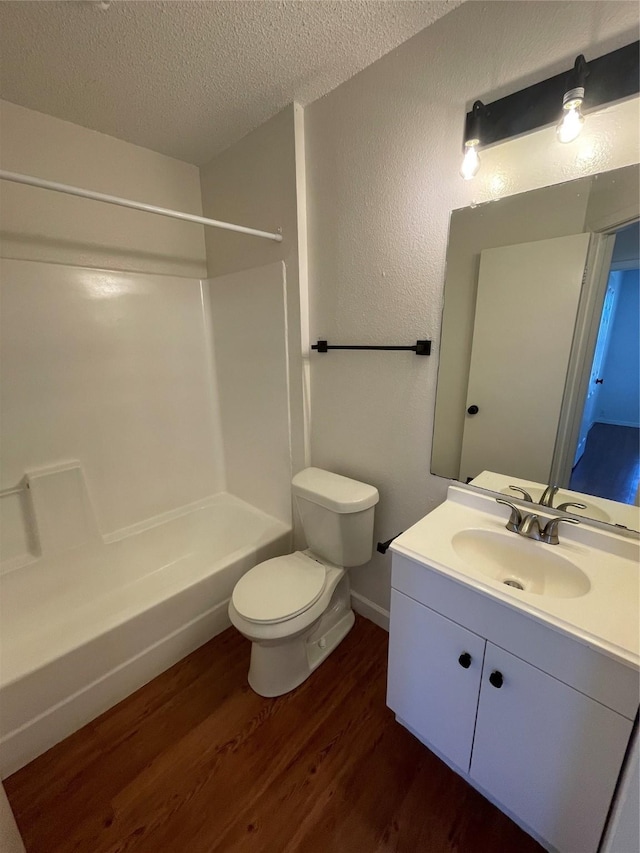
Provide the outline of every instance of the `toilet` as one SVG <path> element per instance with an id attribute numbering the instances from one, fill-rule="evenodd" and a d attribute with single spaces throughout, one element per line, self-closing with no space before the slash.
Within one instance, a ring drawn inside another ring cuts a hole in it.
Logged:
<path id="1" fill-rule="evenodd" d="M 351 606 L 349 581 L 346 568 L 367 563 L 372 556 L 374 511 L 380 495 L 375 487 L 321 469 L 310 467 L 298 473 L 292 480 L 292 489 L 309 549 L 268 560 L 249 570 L 236 584 L 229 605 L 229 616 L 232 623 L 252 644 L 248 682 L 258 695 L 273 697 L 287 693 L 301 684 L 337 646 L 353 626 L 355 619 Z"/>

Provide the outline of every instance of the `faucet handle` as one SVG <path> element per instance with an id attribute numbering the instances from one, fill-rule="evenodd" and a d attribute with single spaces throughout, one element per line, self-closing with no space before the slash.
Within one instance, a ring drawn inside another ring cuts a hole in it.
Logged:
<path id="1" fill-rule="evenodd" d="M 545 489 L 538 503 L 543 506 L 553 508 L 553 499 L 556 494 L 559 490 L 559 486 L 555 484 L 549 484 Z"/>
<path id="2" fill-rule="evenodd" d="M 576 525 L 581 523 L 578 519 L 563 517 L 561 518 L 553 518 L 548 521 L 542 531 L 542 541 L 548 544 L 555 545 L 559 544 L 558 531 L 558 525 L 561 523 L 568 523 Z"/>
<path id="3" fill-rule="evenodd" d="M 509 485 L 509 489 L 520 493 L 525 501 L 534 503 L 533 502 L 532 496 L 525 490 L 519 486 Z"/>
<path id="4" fill-rule="evenodd" d="M 522 516 L 519 508 L 512 503 L 504 499 L 496 498 L 496 502 L 511 508 L 511 514 L 506 526 L 507 529 L 512 532 L 518 533 L 522 522 Z"/>
<path id="5" fill-rule="evenodd" d="M 586 509 L 587 505 L 582 503 L 574 502 L 567 502 L 560 504 L 557 508 L 558 511 L 567 511 L 569 507 L 574 507 L 578 509 Z"/>

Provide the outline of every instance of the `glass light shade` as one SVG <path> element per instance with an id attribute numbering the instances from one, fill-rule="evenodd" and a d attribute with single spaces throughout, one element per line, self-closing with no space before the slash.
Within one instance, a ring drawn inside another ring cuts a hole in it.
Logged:
<path id="1" fill-rule="evenodd" d="M 470 140 L 465 143 L 465 152 L 460 171 L 460 175 L 466 180 L 472 179 L 478 172 L 480 165 L 480 159 L 477 150 L 479 140 Z"/>
<path id="2" fill-rule="evenodd" d="M 577 138 L 582 130 L 585 120 L 580 108 L 582 103 L 582 99 L 575 99 L 566 102 L 563 106 L 563 113 L 560 121 L 556 129 L 558 140 L 562 143 L 567 143 L 571 142 Z"/>

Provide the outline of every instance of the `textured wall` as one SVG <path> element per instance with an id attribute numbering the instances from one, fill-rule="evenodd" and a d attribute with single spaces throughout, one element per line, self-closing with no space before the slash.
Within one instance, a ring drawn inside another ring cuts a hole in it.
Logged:
<path id="1" fill-rule="evenodd" d="M 381 492 L 375 533 L 384 540 L 410 525 L 444 499 L 447 481 L 430 475 L 429 468 L 448 222 L 451 210 L 479 200 L 553 183 L 637 160 L 637 123 L 627 116 L 611 124 L 594 122 L 602 131 L 591 154 L 581 143 L 561 149 L 546 131 L 485 152 L 479 178 L 467 184 L 458 177 L 464 111 L 476 97 L 490 100 L 569 67 L 579 51 L 593 57 L 638 38 L 638 9 L 634 3 L 604 2 L 476 2 L 466 3 L 306 109 L 311 336 L 346 343 L 411 343 L 423 336 L 433 337 L 435 353 L 430 359 L 395 353 L 333 353 L 311 356 L 311 450 L 313 463 L 375 484 Z M 377 555 L 369 565 L 352 571 L 353 588 L 384 607 L 388 606 L 390 560 Z"/>
<path id="2" fill-rule="evenodd" d="M 0 252 L 5 257 L 87 266 L 201 277 L 206 275 L 204 230 L 202 226 L 20 185 L 0 182 Z M 199 173 L 196 167 L 120 140 L 4 101 L 0 101 L 0 164 L 3 169 L 191 213 L 201 214 Z"/>

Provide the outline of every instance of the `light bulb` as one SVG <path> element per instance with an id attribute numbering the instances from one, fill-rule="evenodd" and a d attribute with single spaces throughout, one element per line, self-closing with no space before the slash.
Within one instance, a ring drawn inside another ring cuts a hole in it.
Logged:
<path id="1" fill-rule="evenodd" d="M 465 142 L 465 151 L 460 171 L 460 175 L 466 180 L 472 179 L 478 172 L 480 165 L 480 160 L 478 155 L 477 148 L 479 143 L 479 139 L 473 139 Z"/>
<path id="2" fill-rule="evenodd" d="M 584 89 L 575 89 L 566 93 L 563 100 L 563 113 L 560 121 L 556 129 L 558 140 L 562 143 L 569 143 L 576 139 L 579 135 L 584 125 L 585 121 L 580 109 L 584 95 Z"/>

